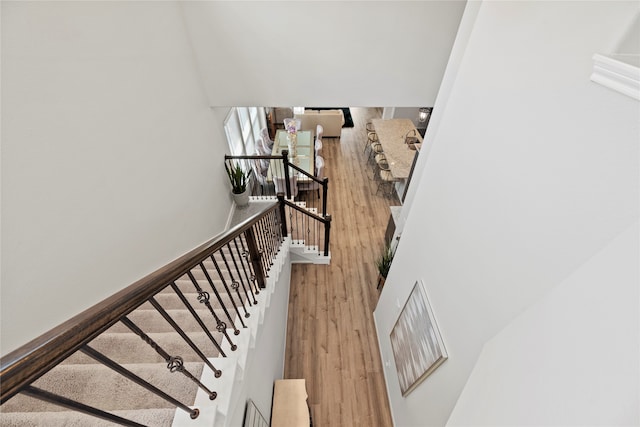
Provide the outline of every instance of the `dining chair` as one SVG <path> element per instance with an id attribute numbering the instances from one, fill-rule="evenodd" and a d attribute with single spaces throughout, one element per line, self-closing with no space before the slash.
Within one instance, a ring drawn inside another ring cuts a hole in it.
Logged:
<path id="1" fill-rule="evenodd" d="M 265 127 L 261 130 L 261 136 L 263 140 L 263 144 L 267 146 L 269 150 L 270 153 L 272 149 L 274 144 L 274 141 L 270 138 L 268 129 L 269 128 Z"/>
<path id="2" fill-rule="evenodd" d="M 322 152 L 323 144 L 321 140 L 322 139 L 316 139 L 315 142 L 315 157 L 317 158 Z"/>
<path id="3" fill-rule="evenodd" d="M 318 194 L 318 197 L 320 197 L 320 189 L 322 185 L 315 181 L 311 180 L 308 182 L 302 182 L 298 183 L 299 191 L 310 191 L 317 190 Z M 316 178 L 322 180 L 323 178 L 325 163 L 323 156 L 317 156 L 315 160 L 315 171 L 316 169 L 315 176 Z"/>
<path id="4" fill-rule="evenodd" d="M 316 138 L 320 139 L 320 141 L 323 137 L 324 128 L 323 127 L 321 124 L 318 124 L 316 127 Z"/>
<path id="5" fill-rule="evenodd" d="M 285 177 L 278 176 L 273 177 L 275 188 L 276 194 L 281 192 L 284 193 L 286 198 L 286 182 Z M 299 189 L 298 188 L 298 175 L 294 175 L 289 177 L 290 186 L 291 194 L 291 199 L 297 197 Z"/>
<path id="6" fill-rule="evenodd" d="M 271 150 L 268 149 L 265 145 L 262 139 L 263 138 L 258 138 L 255 142 L 255 150 L 256 154 L 264 156 L 268 156 L 271 155 Z M 270 160 L 266 159 L 260 159 L 262 169 L 268 169 Z"/>
<path id="7" fill-rule="evenodd" d="M 261 190 L 261 195 L 265 195 L 265 188 L 268 188 L 272 185 L 268 182 L 267 178 L 268 166 L 265 170 L 263 167 L 260 159 L 255 159 L 251 162 L 251 166 L 253 170 L 253 175 L 258 183 L 260 184 Z"/>
<path id="8" fill-rule="evenodd" d="M 269 142 L 266 140 L 259 138 L 258 141 L 260 141 L 262 146 L 262 151 L 264 154 L 265 155 L 271 155 L 272 153 L 273 145 L 269 146 Z"/>

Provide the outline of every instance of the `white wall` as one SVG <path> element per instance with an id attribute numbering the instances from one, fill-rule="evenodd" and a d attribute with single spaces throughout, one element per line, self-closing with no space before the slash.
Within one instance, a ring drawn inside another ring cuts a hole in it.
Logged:
<path id="1" fill-rule="evenodd" d="M 466 1 L 405 1 L 249 1 L 183 2 L 185 16 L 211 103 L 215 106 L 236 105 L 290 106 L 294 105 L 337 106 L 433 105 L 460 19 Z M 220 81 L 230 82 L 220 86 Z"/>
<path id="2" fill-rule="evenodd" d="M 485 342 L 572 273 L 638 218 L 638 125 L 639 103 L 590 82 L 593 53 L 610 50 L 638 9 L 637 2 L 551 2 L 519 1 L 474 3 L 476 17 L 460 30 L 469 37 L 464 52 L 443 77 L 453 76 L 448 99 L 437 99 L 434 109 L 435 130 L 428 141 L 429 153 L 419 161 L 424 170 L 419 178 L 397 254 L 375 314 L 390 400 L 396 426 L 445 425 Z M 450 358 L 406 398 L 401 397 L 388 335 L 415 280 L 424 279 Z"/>
<path id="3" fill-rule="evenodd" d="M 2 354 L 42 333 L 222 231 L 231 203 L 219 153 L 226 150 L 221 117 L 211 113 L 196 67 L 179 5 L 171 2 L 2 2 L 2 261 Z"/>
<path id="4" fill-rule="evenodd" d="M 287 253 L 287 257 L 279 274 L 274 292 L 270 297 L 268 309 L 265 313 L 263 324 L 250 355 L 251 359 L 248 363 L 243 376 L 245 380 L 241 384 L 241 389 L 236 398 L 236 407 L 231 409 L 230 421 L 227 425 L 241 427 L 247 400 L 253 400 L 264 418 L 269 420 L 271 415 L 274 381 L 283 378 L 285 361 L 286 340 L 289 296 L 291 273 L 290 253 Z"/>
<path id="5" fill-rule="evenodd" d="M 2 355 L 181 254 L 222 229 L 231 206 L 223 170 L 219 168 L 219 153 L 227 151 L 222 124 L 228 108 L 209 110 L 206 106 L 259 105 L 432 105 L 465 1 L 373 2 L 2 2 L 2 205 L 1 209 Z"/>
<path id="6" fill-rule="evenodd" d="M 463 426 L 474 425 L 640 425 L 640 337 L 638 333 L 639 307 L 639 270 L 638 223 L 636 223 L 519 317 L 486 344 L 447 424 Z"/>

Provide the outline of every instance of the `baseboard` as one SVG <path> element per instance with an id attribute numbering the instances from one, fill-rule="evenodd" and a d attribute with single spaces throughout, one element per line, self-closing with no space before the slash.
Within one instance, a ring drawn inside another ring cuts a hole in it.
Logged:
<path id="1" fill-rule="evenodd" d="M 231 228 L 232 223 L 236 208 L 236 204 L 234 203 L 232 203 L 230 211 L 228 215 L 227 222 L 226 220 L 225 230 L 227 230 Z"/>

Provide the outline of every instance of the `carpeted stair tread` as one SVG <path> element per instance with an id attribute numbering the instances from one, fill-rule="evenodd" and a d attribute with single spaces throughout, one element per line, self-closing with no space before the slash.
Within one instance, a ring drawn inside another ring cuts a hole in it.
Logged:
<path id="1" fill-rule="evenodd" d="M 107 367 L 100 365 L 59 365 L 45 375 L 34 382 L 34 386 L 81 402 L 105 410 L 130 410 L 150 408 L 173 408 L 170 403 L 150 392 Z M 189 404 L 194 401 L 197 390 L 196 384 L 179 372 L 171 373 L 164 364 L 128 364 L 123 366 L 178 400 Z M 3 412 L 57 412 L 65 409 L 24 395 L 17 395 L 2 406 Z M 200 377 L 204 365 L 200 363 L 188 363 L 183 364 L 196 378 Z"/>
<path id="2" fill-rule="evenodd" d="M 66 410 L 57 412 L 37 412 L 33 413 L 27 412 L 0 413 L 0 425 L 6 427 L 115 427 L 114 423 L 91 416 L 76 412 Z M 172 423 L 176 409 L 148 409 L 144 410 L 108 411 L 108 412 L 144 425 L 156 427 L 169 427 Z"/>
<path id="3" fill-rule="evenodd" d="M 106 333 L 94 339 L 88 346 L 121 364 L 142 363 L 164 363 L 164 359 L 148 344 L 134 333 Z M 164 333 L 148 333 L 151 339 L 170 355 L 182 357 L 185 362 L 201 362 L 201 359 L 185 341 L 176 332 L 168 332 Z M 205 355 L 210 358 L 219 356 L 219 352 L 205 332 L 190 332 L 188 336 Z M 65 360 L 62 364 L 95 364 L 99 362 L 81 352 L 77 352 Z M 223 334 L 214 330 L 211 334 L 217 342 L 221 343 Z"/>
<path id="4" fill-rule="evenodd" d="M 223 304 L 230 309 L 232 308 L 232 297 L 234 304 L 239 305 L 242 303 L 248 305 L 247 301 L 253 302 L 254 295 L 252 295 L 255 290 L 241 284 L 237 292 L 230 287 L 230 283 L 227 284 L 231 293 L 231 298 L 221 281 L 216 281 L 215 285 Z M 184 305 L 172 287 L 167 287 L 160 292 L 154 297 L 164 309 L 185 309 Z M 199 295 L 190 281 L 176 281 L 176 285 L 193 308 L 198 308 L 203 309 L 204 305 L 197 300 Z M 207 281 L 198 281 L 202 290 L 208 293 L 211 305 L 215 307 L 221 307 L 220 301 Z"/>
<path id="5" fill-rule="evenodd" d="M 179 297 L 172 291 L 170 292 L 161 292 L 155 296 L 156 301 L 164 308 L 168 310 L 177 310 L 186 309 L 185 305 Z M 199 310 L 206 308 L 206 306 L 198 301 L 198 294 L 193 293 L 191 294 L 184 294 L 185 297 L 194 309 Z M 220 294 L 220 298 L 225 306 L 229 309 L 233 308 L 232 300 L 227 293 Z M 223 308 L 219 300 L 213 293 L 209 292 L 209 302 L 214 308 Z M 237 304 L 239 303 L 237 295 L 233 295 L 233 302 Z M 246 301 L 246 297 L 242 300 L 242 301 Z"/>
<path id="6" fill-rule="evenodd" d="M 246 280 L 246 277 L 242 269 L 239 275 L 235 270 L 232 272 L 230 272 L 226 269 L 221 269 L 222 276 L 224 279 L 229 281 L 234 279 L 239 280 Z M 206 276 L 202 270 L 199 268 L 191 271 L 195 279 L 204 281 L 206 283 L 207 279 Z M 221 276 L 212 266 L 211 269 L 207 268 L 209 276 L 212 280 L 218 280 Z M 190 281 L 189 275 L 184 275 L 177 279 L 183 281 Z M 250 273 L 247 274 L 251 277 Z"/>
<path id="7" fill-rule="evenodd" d="M 155 308 L 148 309 L 141 308 L 131 313 L 126 317 L 130 320 L 147 334 L 157 332 L 172 332 L 175 330 L 170 323 L 162 317 L 162 316 Z M 166 310 L 170 317 L 186 332 L 201 332 L 202 328 L 197 322 L 189 311 L 185 310 Z M 198 315 L 210 331 L 215 331 L 217 325 L 213 316 L 207 308 L 195 310 Z M 112 333 L 132 332 L 129 328 L 119 321 L 106 331 Z M 222 309 L 213 309 L 217 316 L 223 321 L 229 320 Z M 235 311 L 229 310 L 230 315 L 235 319 Z"/>

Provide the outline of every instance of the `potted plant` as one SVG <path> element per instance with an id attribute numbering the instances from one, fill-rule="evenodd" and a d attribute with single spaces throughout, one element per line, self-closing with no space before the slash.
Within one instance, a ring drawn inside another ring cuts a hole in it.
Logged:
<path id="1" fill-rule="evenodd" d="M 239 163 L 233 164 L 234 163 L 227 164 L 225 161 L 225 168 L 231 184 L 233 197 L 235 202 L 239 206 L 246 206 L 249 201 L 249 194 L 247 187 L 248 179 L 251 173 L 251 169 L 249 172 L 245 172 L 241 167 Z"/>
<path id="2" fill-rule="evenodd" d="M 394 257 L 395 251 L 389 244 L 386 244 L 384 249 L 381 255 L 376 259 L 375 263 L 378 269 L 379 273 L 378 279 L 377 290 L 383 287 L 392 262 Z"/>

